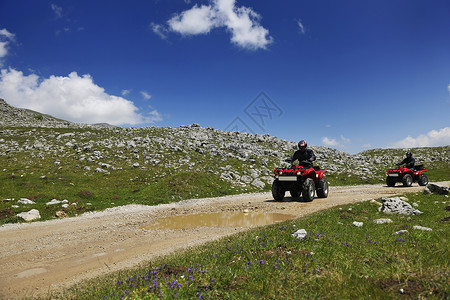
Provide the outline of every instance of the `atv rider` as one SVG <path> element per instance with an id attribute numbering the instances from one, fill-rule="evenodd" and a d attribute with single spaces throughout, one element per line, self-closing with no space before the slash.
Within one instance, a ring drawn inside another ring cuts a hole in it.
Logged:
<path id="1" fill-rule="evenodd" d="M 415 158 L 412 157 L 412 153 L 410 152 L 406 152 L 406 157 L 403 161 L 396 164 L 398 166 L 405 164 L 405 167 L 408 168 L 413 169 L 415 164 Z"/>
<path id="2" fill-rule="evenodd" d="M 293 157 L 286 160 L 286 162 L 293 164 L 294 160 L 298 160 L 301 167 L 302 166 L 305 168 L 312 168 L 313 166 L 313 161 L 315 161 L 316 157 L 313 151 L 312 150 L 307 148 L 307 144 L 306 141 L 302 140 L 298 143 L 298 150 L 294 153 Z"/>

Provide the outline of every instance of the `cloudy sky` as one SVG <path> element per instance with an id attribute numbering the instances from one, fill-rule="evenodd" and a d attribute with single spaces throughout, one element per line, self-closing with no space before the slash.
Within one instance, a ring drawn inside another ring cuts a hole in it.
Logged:
<path id="1" fill-rule="evenodd" d="M 450 144 L 450 3 L 446 0 L 309 1 L 297 0 L 272 1 L 194 0 L 65 1 L 26 0 L 14 1 L 0 0 L 0 96 L 13 106 L 32 109 L 74 122 L 95 123 L 103 122 L 123 126 L 176 126 L 197 123 L 204 127 L 268 134 L 292 141 L 304 139 L 311 145 L 323 145 L 354 153 L 370 148 L 393 147 L 437 146 Z"/>

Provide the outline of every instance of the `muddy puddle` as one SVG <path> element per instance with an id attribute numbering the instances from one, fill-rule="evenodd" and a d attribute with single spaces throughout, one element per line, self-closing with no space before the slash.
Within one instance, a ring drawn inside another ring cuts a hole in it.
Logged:
<path id="1" fill-rule="evenodd" d="M 183 229 L 201 227 L 239 227 L 248 228 L 272 224 L 288 220 L 295 218 L 295 215 L 275 213 L 259 213 L 251 212 L 247 213 L 241 212 L 220 212 L 216 213 L 205 213 L 186 215 L 181 215 L 162 218 L 158 219 L 153 223 L 141 227 L 141 229 L 151 230 L 170 229 Z"/>

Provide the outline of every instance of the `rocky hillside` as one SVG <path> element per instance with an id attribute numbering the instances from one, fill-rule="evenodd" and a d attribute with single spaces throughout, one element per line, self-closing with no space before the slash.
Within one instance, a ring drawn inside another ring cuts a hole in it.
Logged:
<path id="1" fill-rule="evenodd" d="M 264 135 L 225 131 L 212 128 L 203 128 L 196 124 L 172 128 L 147 127 L 143 128 L 121 128 L 105 125 L 90 125 L 73 123 L 29 110 L 14 108 L 0 98 L 0 155 L 4 156 L 16 153 L 26 153 L 29 158 L 55 158 L 54 164 L 65 164 L 74 162 L 87 173 L 91 172 L 110 173 L 129 167 L 138 168 L 143 170 L 158 167 L 154 176 L 164 176 L 165 173 L 177 170 L 192 170 L 211 173 L 235 185 L 242 186 L 252 185 L 261 188 L 271 183 L 272 170 L 278 166 L 286 165 L 285 158 L 290 157 L 296 149 L 296 142 L 282 140 L 269 135 Z M 311 146 L 317 157 L 317 164 L 328 170 L 327 176 L 335 176 L 344 183 L 350 178 L 359 183 L 383 181 L 384 177 L 379 174 L 384 173 L 386 168 L 403 159 L 405 149 L 380 149 L 367 151 L 354 155 L 321 146 Z M 427 164 L 443 163 L 449 165 L 449 146 L 432 148 L 413 149 L 417 162 Z"/>
<path id="2" fill-rule="evenodd" d="M 37 112 L 27 109 L 23 109 L 14 107 L 9 105 L 5 100 L 0 98 L 0 126 L 40 127 L 53 128 L 67 128 L 100 127 L 98 128 L 107 127 L 113 128 L 116 127 L 108 124 L 99 124 L 89 125 L 77 123 L 73 123 L 68 121 L 58 119 L 48 115 Z"/>
<path id="3" fill-rule="evenodd" d="M 115 128 L 72 123 L 27 110 L 13 108 L 0 99 L 0 200 L 25 197 L 38 198 L 48 202 L 54 198 L 72 201 L 93 197 L 100 202 L 105 198 L 114 199 L 114 205 L 132 203 L 161 203 L 183 198 L 213 196 L 236 193 L 270 190 L 273 168 L 286 165 L 284 160 L 292 155 L 296 147 L 295 142 L 278 139 L 274 136 L 225 131 L 209 127 L 204 129 L 197 124 L 174 127 Z M 405 149 L 376 149 L 353 155 L 322 146 L 311 146 L 317 157 L 317 165 L 328 170 L 327 177 L 331 185 L 374 183 L 384 182 L 386 169 L 403 158 Z M 430 180 L 446 180 L 450 177 L 449 146 L 443 147 L 413 149 L 417 161 L 426 165 L 430 170 Z"/>

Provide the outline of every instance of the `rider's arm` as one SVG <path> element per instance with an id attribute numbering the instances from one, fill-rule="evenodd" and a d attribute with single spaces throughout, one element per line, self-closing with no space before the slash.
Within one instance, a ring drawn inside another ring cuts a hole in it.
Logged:
<path id="1" fill-rule="evenodd" d="M 406 166 L 412 168 L 410 167 L 414 167 L 415 163 L 415 159 L 413 158 L 411 158 L 409 162 L 408 162 Z"/>
<path id="2" fill-rule="evenodd" d="M 316 157 L 313 151 L 311 149 L 310 151 L 310 158 L 309 159 L 311 162 L 316 160 Z"/>
<path id="3" fill-rule="evenodd" d="M 291 160 L 290 163 L 293 164 L 295 160 L 299 159 L 298 158 L 298 153 L 299 155 L 298 151 L 296 151 L 290 160 Z"/>
<path id="4" fill-rule="evenodd" d="M 401 166 L 400 165 L 404 164 L 406 159 L 405 159 L 400 162 L 395 165 Z"/>

